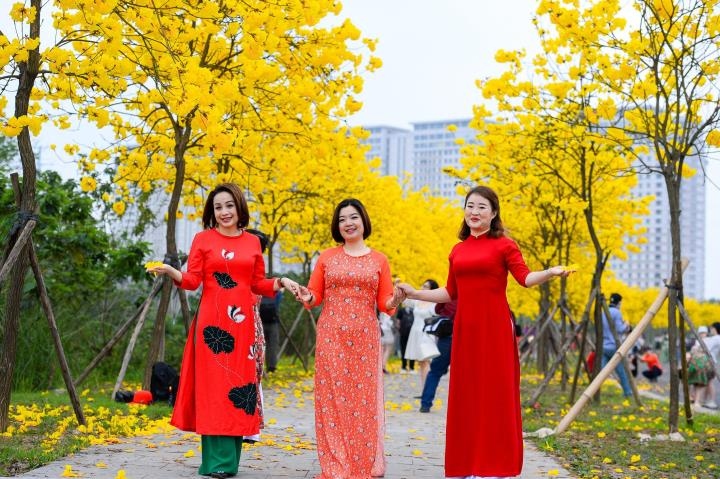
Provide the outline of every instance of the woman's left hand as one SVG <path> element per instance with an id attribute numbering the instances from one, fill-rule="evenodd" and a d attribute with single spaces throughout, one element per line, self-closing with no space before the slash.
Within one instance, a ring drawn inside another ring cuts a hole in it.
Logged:
<path id="1" fill-rule="evenodd" d="M 401 304 L 407 297 L 407 296 L 404 290 L 396 286 L 393 291 L 393 295 L 387 305 L 389 310 L 395 308 Z"/>

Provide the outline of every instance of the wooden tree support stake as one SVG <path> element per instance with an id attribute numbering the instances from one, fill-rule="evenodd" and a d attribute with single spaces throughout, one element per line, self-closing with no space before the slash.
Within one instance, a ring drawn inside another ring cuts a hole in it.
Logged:
<path id="1" fill-rule="evenodd" d="M 665 286 L 660 291 L 657 297 L 638 324 L 620 346 L 615 354 L 607 364 L 598 374 L 588 387 L 585 389 L 578 400 L 563 418 L 553 432 L 555 434 L 560 434 L 566 431 L 585 405 L 593 396 L 597 391 L 605 380 L 615 368 L 619 362 L 641 335 L 662 306 L 669 293 L 669 289 Z M 682 267 L 682 272 L 686 269 L 689 261 L 683 258 Z"/>

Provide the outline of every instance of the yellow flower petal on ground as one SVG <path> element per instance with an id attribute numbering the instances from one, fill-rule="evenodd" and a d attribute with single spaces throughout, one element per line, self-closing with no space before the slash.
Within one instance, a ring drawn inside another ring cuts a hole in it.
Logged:
<path id="1" fill-rule="evenodd" d="M 641 456 L 636 454 L 631 456 L 630 462 L 633 463 L 639 462 L 641 460 Z"/>
<path id="2" fill-rule="evenodd" d="M 63 477 L 79 477 L 79 474 L 74 471 L 73 470 L 71 465 L 65 465 L 64 472 L 60 475 Z"/>
<path id="3" fill-rule="evenodd" d="M 184 457 L 188 458 L 193 457 L 195 456 L 195 452 L 192 450 L 188 450 L 184 455 Z"/>
<path id="4" fill-rule="evenodd" d="M 416 449 L 412 451 L 412 454 L 415 456 L 421 456 L 423 454 L 421 450 Z"/>
<path id="5" fill-rule="evenodd" d="M 697 455 L 693 458 L 696 458 L 694 459 L 698 461 L 702 461 L 704 460 L 704 456 L 701 455 Z"/>
<path id="6" fill-rule="evenodd" d="M 558 469 L 552 469 L 547 472 L 548 476 L 554 477 L 559 475 L 559 473 Z"/>
<path id="7" fill-rule="evenodd" d="M 101 461 L 99 462 L 98 462 L 94 465 L 98 468 L 103 468 L 103 469 L 108 467 L 107 464 Z"/>
<path id="8" fill-rule="evenodd" d="M 125 471 L 123 469 L 119 469 L 117 473 L 115 479 L 127 479 Z"/>
<path id="9" fill-rule="evenodd" d="M 606 435 L 606 433 L 604 432 L 598 432 L 597 435 L 598 438 L 604 438 Z"/>

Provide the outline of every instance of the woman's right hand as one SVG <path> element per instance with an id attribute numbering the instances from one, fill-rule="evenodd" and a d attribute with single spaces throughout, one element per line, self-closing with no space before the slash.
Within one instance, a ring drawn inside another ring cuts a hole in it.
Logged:
<path id="1" fill-rule="evenodd" d="M 147 271 L 153 273 L 163 275 L 167 275 L 175 281 L 178 282 L 182 282 L 182 275 L 180 271 L 170 265 L 164 263 L 147 269 Z"/>
<path id="2" fill-rule="evenodd" d="M 413 296 L 416 291 L 414 287 L 407 283 L 399 283 L 396 287 L 404 292 L 407 298 L 413 299 Z"/>

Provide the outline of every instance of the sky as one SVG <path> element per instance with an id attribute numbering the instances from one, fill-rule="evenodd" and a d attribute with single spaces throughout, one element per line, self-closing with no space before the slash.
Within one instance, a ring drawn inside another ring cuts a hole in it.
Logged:
<path id="1" fill-rule="evenodd" d="M 531 20 L 537 0 L 519 0 L 486 2 L 478 0 L 344 0 L 342 15 L 349 17 L 366 37 L 379 39 L 375 54 L 383 60 L 383 68 L 366 76 L 364 92 L 359 96 L 364 108 L 349 121 L 354 125 L 376 126 L 383 125 L 410 128 L 411 122 L 467 118 L 472 117 L 472 106 L 481 102 L 481 96 L 475 85 L 475 80 L 500 74 L 502 69 L 494 60 L 495 52 L 500 49 L 508 50 L 525 49 L 530 55 L 539 51 L 537 38 Z M 720 223 L 715 212 L 720 210 L 720 180 L 720 158 L 711 162 L 708 176 L 712 182 L 706 183 L 705 298 L 720 298 L 720 248 L 716 246 L 720 238 Z"/>

